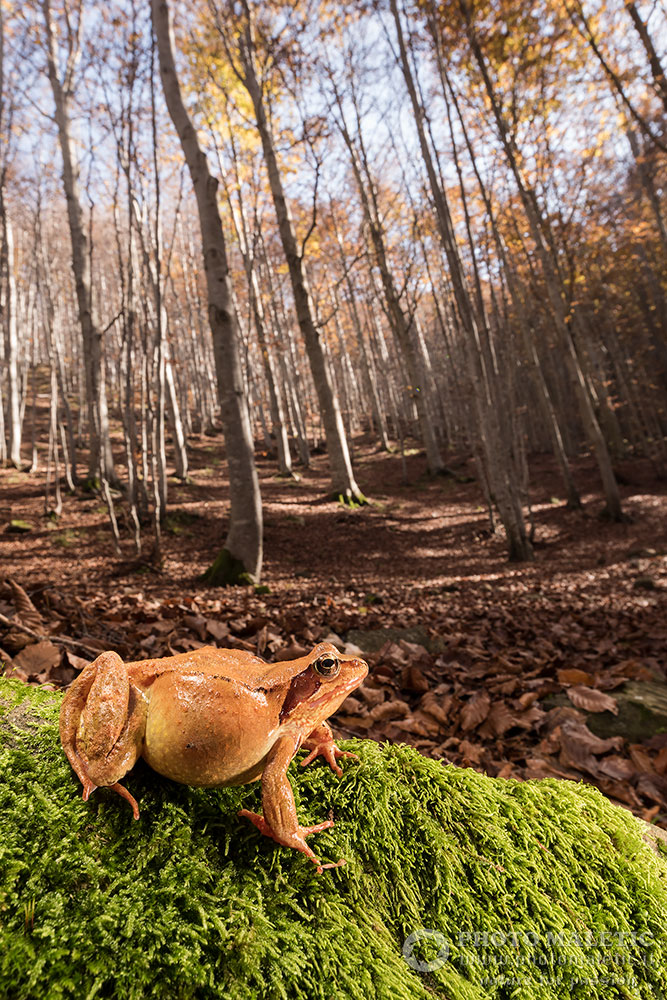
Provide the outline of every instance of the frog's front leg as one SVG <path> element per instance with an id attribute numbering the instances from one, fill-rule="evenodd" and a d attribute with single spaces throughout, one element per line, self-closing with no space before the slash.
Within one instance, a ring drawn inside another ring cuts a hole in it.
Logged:
<path id="1" fill-rule="evenodd" d="M 101 786 L 109 787 L 131 803 L 135 820 L 139 817 L 138 805 L 132 795 L 117 782 L 132 768 L 140 753 L 145 728 L 146 704 L 143 695 L 130 684 L 127 669 L 119 655 L 113 652 L 104 652 L 92 663 L 87 666 L 67 691 L 60 711 L 60 735 L 64 750 L 83 787 L 83 800 L 87 801 L 92 791 Z"/>
<path id="2" fill-rule="evenodd" d="M 306 836 L 329 828 L 333 825 L 333 820 L 328 820 L 311 827 L 303 827 L 299 825 L 292 788 L 287 777 L 287 769 L 298 747 L 298 742 L 294 737 L 285 736 L 278 740 L 269 755 L 262 776 L 262 794 L 263 816 L 244 809 L 238 814 L 247 818 L 265 835 L 270 837 L 283 846 L 293 848 L 305 854 L 317 867 L 318 874 L 325 869 L 338 867 L 346 863 L 343 859 L 336 863 L 322 864 L 304 840 Z"/>
<path id="3" fill-rule="evenodd" d="M 323 756 L 333 771 L 340 777 L 343 773 L 342 768 L 336 763 L 339 758 L 346 757 L 358 759 L 358 755 L 354 753 L 340 750 L 335 743 L 332 731 L 328 723 L 324 722 L 317 726 L 303 742 L 301 748 L 310 751 L 307 757 L 301 761 L 300 766 L 305 767 L 319 755 Z"/>

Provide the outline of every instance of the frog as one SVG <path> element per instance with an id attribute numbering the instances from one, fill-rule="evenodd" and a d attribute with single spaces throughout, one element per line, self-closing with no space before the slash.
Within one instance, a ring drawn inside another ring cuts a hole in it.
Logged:
<path id="1" fill-rule="evenodd" d="M 320 755 L 340 778 L 344 772 L 337 761 L 358 756 L 337 746 L 327 719 L 334 714 L 348 695 L 362 683 L 368 672 L 368 664 L 356 654 L 342 654 L 334 644 L 323 640 L 308 653 L 294 659 L 270 663 L 249 650 L 207 646 L 161 658 L 124 662 L 119 653 L 107 650 L 86 666 L 66 691 L 60 713 L 60 738 L 65 754 L 82 785 L 84 802 L 97 788 L 106 787 L 130 802 L 135 820 L 139 818 L 138 802 L 120 782 L 141 757 L 157 773 L 177 782 L 198 787 L 237 786 L 261 779 L 262 815 L 243 808 L 238 814 L 280 845 L 302 852 L 316 867 L 318 872 L 345 864 L 345 860 L 323 864 L 304 838 L 334 826 L 331 818 L 312 826 L 300 825 L 287 770 L 299 749 L 308 752 L 300 766 L 305 767 Z"/>

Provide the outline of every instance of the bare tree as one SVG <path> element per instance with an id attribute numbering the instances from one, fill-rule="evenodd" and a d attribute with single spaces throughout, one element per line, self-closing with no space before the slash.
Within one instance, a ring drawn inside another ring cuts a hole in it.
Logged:
<path id="1" fill-rule="evenodd" d="M 223 548 L 205 576 L 209 582 L 226 584 L 259 579 L 262 561 L 262 509 L 247 402 L 243 384 L 239 339 L 225 243 L 217 201 L 217 180 L 212 174 L 183 101 L 174 59 L 174 50 L 169 10 L 166 0 L 152 0 L 152 17 L 159 55 L 160 73 L 167 107 L 179 137 L 197 200 L 208 295 L 208 311 L 213 341 L 219 394 L 229 471 L 230 493 L 230 524 Z"/>

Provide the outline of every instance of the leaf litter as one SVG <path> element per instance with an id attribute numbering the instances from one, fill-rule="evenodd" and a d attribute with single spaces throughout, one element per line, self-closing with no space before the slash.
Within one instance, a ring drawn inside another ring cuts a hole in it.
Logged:
<path id="1" fill-rule="evenodd" d="M 250 650 L 271 661 L 299 656 L 326 637 L 349 652 L 362 650 L 371 670 L 365 686 L 346 701 L 331 722 L 340 734 L 412 744 L 424 754 L 505 778 L 559 777 L 589 782 L 645 819 L 667 828 L 667 726 L 638 743 L 622 736 L 600 737 L 589 728 L 597 717 L 617 716 L 625 682 L 666 682 L 667 616 L 667 491 L 641 462 L 626 463 L 624 501 L 632 522 L 614 526 L 596 517 L 595 477 L 590 460 L 580 460 L 576 471 L 586 500 L 584 516 L 551 502 L 558 489 L 553 463 L 545 460 L 534 473 L 533 515 L 537 526 L 536 562 L 528 565 L 506 564 L 502 534 L 491 535 L 475 482 L 427 479 L 422 455 L 405 459 L 409 483 L 403 483 L 401 457 L 379 454 L 363 443 L 357 446 L 358 479 L 375 504 L 351 512 L 322 499 L 327 483 L 326 461 L 317 455 L 297 482 L 278 480 L 268 459 L 259 462 L 265 511 L 265 593 L 238 587 L 221 590 L 202 585 L 198 578 L 214 556 L 227 510 L 223 463 L 204 476 L 211 452 L 194 444 L 191 483 L 170 486 L 169 512 L 195 515 L 181 533 L 163 535 L 164 563 L 152 569 L 132 557 L 126 540 L 122 560 L 115 557 L 98 501 L 81 494 L 66 498 L 60 529 L 75 531 L 80 542 L 75 556 L 56 540 L 51 522 L 23 535 L 0 531 L 0 556 L 5 567 L 0 594 L 0 654 L 7 674 L 31 683 L 65 687 L 97 652 L 112 648 L 127 660 L 165 656 L 209 645 Z M 39 498 L 30 475 L 0 473 L 10 513 L 40 525 Z M 655 585 L 650 589 L 634 585 L 648 575 Z M 462 481 L 470 469 L 461 459 Z"/>

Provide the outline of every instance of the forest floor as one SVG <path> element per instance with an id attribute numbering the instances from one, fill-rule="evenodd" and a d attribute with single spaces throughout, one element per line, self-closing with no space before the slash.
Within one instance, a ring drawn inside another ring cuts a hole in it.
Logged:
<path id="1" fill-rule="evenodd" d="M 204 437 L 191 440 L 189 482 L 170 480 L 161 569 L 135 558 L 128 530 L 123 530 L 123 557 L 114 553 L 105 505 L 99 495 L 63 493 L 63 512 L 57 521 L 44 516 L 44 474 L 0 468 L 0 615 L 18 618 L 44 637 L 38 641 L 16 627 L 0 626 L 0 654 L 8 673 L 34 683 L 67 684 L 97 651 L 113 647 L 128 660 L 167 655 L 210 643 L 250 649 L 271 660 L 294 657 L 329 635 L 344 648 L 362 647 L 371 668 L 370 678 L 331 721 L 338 734 L 412 743 L 426 754 L 503 777 L 559 776 L 587 781 L 646 819 L 667 827 L 667 589 L 667 483 L 656 481 L 647 462 L 632 460 L 618 466 L 628 523 L 614 524 L 600 518 L 601 500 L 593 461 L 585 456 L 573 463 L 584 506 L 581 512 L 567 510 L 553 461 L 537 455 L 530 462 L 537 559 L 531 564 L 508 564 L 501 530 L 492 536 L 471 461 L 450 459 L 457 478 L 427 478 L 423 453 L 383 454 L 361 440 L 355 442 L 355 475 L 371 505 L 352 510 L 323 499 L 329 489 L 326 457 L 318 454 L 296 480 L 279 478 L 268 454 L 258 454 L 265 520 L 262 588 L 211 588 L 198 580 L 222 544 L 228 504 L 222 437 Z M 624 730 L 623 692 L 628 681 L 663 698 L 663 722 Z M 15 520 L 25 521 L 25 532 L 9 530 Z M 152 538 L 147 525 L 143 545 L 150 552 Z M 9 578 L 28 594 L 31 606 Z"/>

